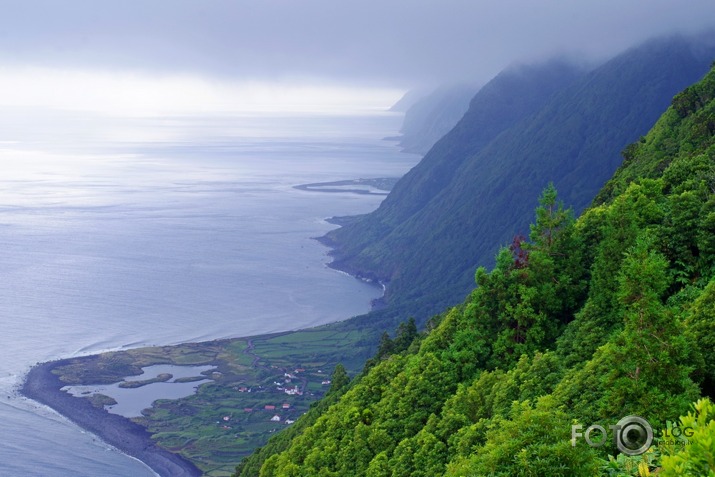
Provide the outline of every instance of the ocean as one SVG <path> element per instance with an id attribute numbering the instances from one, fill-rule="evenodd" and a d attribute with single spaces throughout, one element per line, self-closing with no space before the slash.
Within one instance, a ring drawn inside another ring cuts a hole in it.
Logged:
<path id="1" fill-rule="evenodd" d="M 397 135 L 402 116 L 384 111 L 352 115 L 315 115 L 309 116 L 243 115 L 112 118 L 65 112 L 46 114 L 19 110 L 0 119 L 0 298 L 0 417 L 6 437 L 0 441 L 0 476 L 153 476 L 146 466 L 112 449 L 47 408 L 17 395 L 17 387 L 35 362 L 148 345 L 162 345 L 292 330 L 345 319 L 368 311 L 371 301 L 381 295 L 381 289 L 326 267 L 328 250 L 313 239 L 335 227 L 325 221 L 326 217 L 366 213 L 376 208 L 385 196 L 296 190 L 293 185 L 346 179 L 401 176 L 420 159 L 401 152 L 383 137 Z"/>

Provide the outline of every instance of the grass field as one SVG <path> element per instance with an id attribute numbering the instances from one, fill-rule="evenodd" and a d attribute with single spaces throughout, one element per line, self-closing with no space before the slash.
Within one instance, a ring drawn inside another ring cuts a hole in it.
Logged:
<path id="1" fill-rule="evenodd" d="M 230 476 L 241 459 L 263 444 L 275 433 L 289 426 L 330 388 L 323 382 L 329 379 L 336 364 L 340 362 L 353 374 L 359 371 L 373 350 L 371 337 L 358 330 L 344 330 L 339 323 L 295 332 L 171 346 L 142 348 L 103 354 L 81 360 L 58 369 L 61 379 L 69 384 L 95 384 L 121 382 L 126 377 L 140 374 L 143 367 L 158 364 L 191 365 L 211 365 L 217 367 L 206 375 L 213 381 L 200 386 L 195 394 L 182 399 L 157 401 L 135 421 L 147 428 L 159 445 L 192 461 L 210 477 Z M 88 396 L 100 407 L 104 398 Z M 286 394 L 291 388 L 300 392 L 294 394 Z"/>

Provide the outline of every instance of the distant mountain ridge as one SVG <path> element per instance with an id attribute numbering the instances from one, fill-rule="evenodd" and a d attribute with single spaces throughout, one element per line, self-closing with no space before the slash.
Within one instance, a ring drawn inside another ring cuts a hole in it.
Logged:
<path id="1" fill-rule="evenodd" d="M 478 91 L 461 121 L 429 151 L 422 161 L 399 181 L 377 211 L 355 218 L 325 237 L 325 241 L 334 247 L 332 267 L 387 283 L 385 301 L 399 316 L 413 315 L 423 322 L 429 315 L 460 301 L 472 289 L 474 270 L 481 265 L 491 265 L 499 246 L 509 243 L 516 232 L 528 233 L 532 201 L 549 181 L 553 181 L 565 203 L 583 211 L 621 163 L 621 149 L 644 134 L 666 108 L 674 94 L 700 78 L 707 71 L 715 49 L 699 40 L 675 36 L 654 40 L 627 51 L 587 73 L 560 61 L 505 71 Z"/>
<path id="2" fill-rule="evenodd" d="M 405 113 L 399 141 L 400 147 L 406 152 L 425 155 L 433 145 L 456 125 L 468 109 L 470 101 L 479 90 L 478 86 L 462 84 L 442 87 L 428 94 L 414 98 L 420 94 L 416 92 L 408 92 L 391 110 L 396 111 L 401 111 Z"/>

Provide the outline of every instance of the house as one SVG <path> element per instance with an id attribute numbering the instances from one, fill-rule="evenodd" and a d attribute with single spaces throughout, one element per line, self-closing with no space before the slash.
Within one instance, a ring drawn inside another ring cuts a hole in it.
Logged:
<path id="1" fill-rule="evenodd" d="M 274 415 L 270 420 L 270 421 L 275 422 L 280 422 L 281 420 L 280 416 L 276 415 Z"/>
<path id="2" fill-rule="evenodd" d="M 292 424 L 296 421 L 290 419 L 286 419 L 284 422 L 285 424 L 290 425 L 288 424 Z"/>
<path id="3" fill-rule="evenodd" d="M 275 405 L 265 405 L 264 408 L 264 410 L 275 410 Z"/>
<path id="4" fill-rule="evenodd" d="M 282 405 L 282 409 L 290 409 L 291 405 L 289 403 L 285 403 Z"/>

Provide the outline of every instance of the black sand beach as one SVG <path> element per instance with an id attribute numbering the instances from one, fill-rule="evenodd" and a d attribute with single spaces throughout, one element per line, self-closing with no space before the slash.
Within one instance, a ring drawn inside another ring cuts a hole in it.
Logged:
<path id="1" fill-rule="evenodd" d="M 128 419 L 94 407 L 88 400 L 74 397 L 60 390 L 64 385 L 51 370 L 67 362 L 60 360 L 37 365 L 30 370 L 20 391 L 22 395 L 46 405 L 52 408 L 84 429 L 98 436 L 104 441 L 130 456 L 139 459 L 162 477 L 197 477 L 202 475 L 201 471 L 191 463 L 180 456 L 167 451 L 157 446 L 144 428 Z"/>

